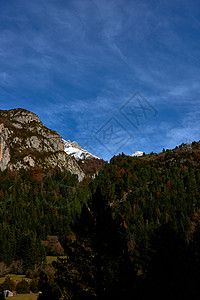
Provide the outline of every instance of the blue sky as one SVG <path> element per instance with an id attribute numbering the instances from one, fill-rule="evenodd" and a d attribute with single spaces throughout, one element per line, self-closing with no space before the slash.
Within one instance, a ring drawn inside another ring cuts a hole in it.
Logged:
<path id="1" fill-rule="evenodd" d="M 139 150 L 146 152 L 161 152 L 163 148 L 172 148 L 184 142 L 186 138 L 198 141 L 200 136 L 200 2 L 195 0 L 191 1 L 181 0 L 166 1 L 86 0 L 36 0 L 32 1 L 22 0 L 0 0 L 0 110 L 21 107 L 35 112 L 46 126 L 59 132 L 63 138 L 77 141 L 83 147 L 107 160 L 122 151 L 126 154 Z"/>

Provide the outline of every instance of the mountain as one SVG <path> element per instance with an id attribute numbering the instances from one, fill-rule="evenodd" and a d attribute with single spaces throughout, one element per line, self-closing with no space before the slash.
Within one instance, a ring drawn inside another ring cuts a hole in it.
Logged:
<path id="1" fill-rule="evenodd" d="M 99 159 L 98 157 L 90 153 L 86 150 L 82 149 L 78 144 L 76 141 L 72 142 L 69 140 L 67 141 L 63 139 L 64 145 L 64 150 L 68 155 L 72 156 L 77 160 L 84 160 L 91 159 L 96 158 L 94 159 Z"/>
<path id="2" fill-rule="evenodd" d="M 163 149 L 162 153 L 150 153 L 137 158 L 122 154 L 115 156 L 107 163 L 99 159 L 76 160 L 65 153 L 67 157 L 88 169 L 83 173 L 88 174 L 92 167 L 98 164 L 101 169 L 96 176 L 88 176 L 79 183 L 74 175 L 56 168 L 50 170 L 42 168 L 32 168 L 25 170 L 0 172 L 0 275 L 11 274 L 31 274 L 31 278 L 39 278 L 39 289 L 42 293 L 42 299 L 51 299 L 60 300 L 62 296 L 73 299 L 108 299 L 116 295 L 116 298 L 129 299 L 132 294 L 135 299 L 146 300 L 151 296 L 155 299 L 160 299 L 160 295 L 167 295 L 161 299 L 186 299 L 198 299 L 200 292 L 200 177 L 200 142 L 194 142 L 190 145 L 182 144 L 173 150 Z M 18 126 L 25 126 L 28 116 L 24 120 L 20 112 L 20 121 L 15 122 L 14 117 L 2 114 L 1 127 L 4 135 Z M 46 256 L 61 256 L 64 252 L 64 257 L 47 266 Z M 23 135 L 29 141 L 28 130 Z M 29 128 L 33 127 L 32 113 Z M 7 149 L 11 151 L 9 142 L 13 142 L 10 137 Z M 22 140 L 21 147 L 26 144 Z M 40 120 L 34 121 L 41 125 Z M 19 131 L 17 137 L 21 138 Z"/>
<path id="3" fill-rule="evenodd" d="M 68 155 L 65 151 L 64 143 L 59 133 L 46 127 L 40 120 L 37 115 L 27 110 L 20 108 L 16 109 L 6 110 L 0 110 L 0 168 L 2 171 L 8 168 L 12 170 L 18 170 L 21 168 L 27 169 L 31 167 L 39 166 L 45 168 L 52 168 L 57 167 L 62 170 L 66 169 L 72 173 L 77 175 L 80 182 L 84 178 L 85 174 L 74 158 Z"/>
<path id="4" fill-rule="evenodd" d="M 136 151 L 136 152 L 131 155 L 131 156 L 136 157 L 143 156 L 144 152 L 140 151 Z"/>
<path id="5" fill-rule="evenodd" d="M 198 299 L 200 292 L 199 282 L 200 278 L 200 180 L 200 142 L 193 142 L 190 146 L 183 144 L 173 150 L 163 149 L 162 153 L 151 153 L 136 158 L 123 154 L 113 157 L 95 178 L 87 182 L 90 191 L 86 209 L 82 206 L 82 213 L 76 223 L 76 227 L 72 235 L 68 235 L 64 244 L 66 260 L 61 260 L 55 265 L 54 280 L 50 285 L 52 292 L 51 298 L 60 300 L 63 295 L 70 294 L 72 299 L 108 299 L 112 297 L 124 299 L 129 299 L 130 295 L 134 295 L 134 299 L 145 300 L 149 298 L 160 299 L 161 294 L 163 299 Z M 49 299 L 50 295 L 46 292 L 49 285 L 45 284 L 41 290 L 45 299 Z M 53 289 L 57 283 L 59 287 L 57 298 Z M 81 193 L 84 193 L 84 189 L 81 185 Z"/>
<path id="6" fill-rule="evenodd" d="M 87 176 L 94 178 L 105 165 L 106 163 L 105 161 L 83 149 L 79 146 L 77 142 L 72 142 L 69 140 L 67 141 L 63 140 L 64 144 L 64 149 L 66 153 L 75 159 L 81 168 Z"/>

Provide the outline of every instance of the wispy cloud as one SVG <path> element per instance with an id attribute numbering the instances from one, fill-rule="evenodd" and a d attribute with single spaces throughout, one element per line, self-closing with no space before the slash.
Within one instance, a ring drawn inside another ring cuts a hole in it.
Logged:
<path id="1" fill-rule="evenodd" d="M 199 5 L 195 0 L 192 4 L 185 0 L 181 1 L 156 2 L 148 1 L 125 1 L 121 0 L 103 1 L 93 0 L 61 1 L 29 1 L 21 0 L 16 3 L 0 3 L 1 14 L 0 25 L 0 81 L 1 107 L 6 108 L 21 106 L 40 114 L 41 118 L 46 124 L 61 132 L 63 136 L 83 141 L 89 135 L 93 147 L 101 147 L 91 137 L 105 121 L 114 116 L 133 133 L 126 121 L 120 117 L 119 108 L 133 94 L 138 91 L 144 95 L 159 111 L 158 119 L 143 124 L 142 134 L 136 136 L 135 143 L 140 147 L 157 149 L 164 144 L 174 145 L 184 134 L 197 139 L 198 133 L 198 117 L 195 113 L 194 105 L 198 105 L 200 93 L 199 85 L 200 71 L 200 46 L 198 12 Z M 195 129 L 188 125 L 193 116 L 196 124 Z M 132 142 L 123 148 L 128 151 Z"/>

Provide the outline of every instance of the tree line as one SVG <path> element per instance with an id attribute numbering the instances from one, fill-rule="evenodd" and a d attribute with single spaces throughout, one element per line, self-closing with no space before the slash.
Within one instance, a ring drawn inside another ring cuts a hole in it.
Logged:
<path id="1" fill-rule="evenodd" d="M 94 179 L 86 178 L 83 182 L 78 183 L 76 176 L 68 173 L 63 173 L 56 169 L 47 171 L 39 169 L 16 173 L 5 171 L 0 173 L 1 229 L 1 260 L 8 265 L 18 260 L 22 259 L 24 271 L 34 267 L 44 261 L 47 252 L 51 253 L 61 246 L 66 256 L 53 263 L 52 268 L 42 269 L 39 274 L 39 288 L 42 292 L 38 299 L 107 299 L 117 296 L 128 300 L 131 294 L 136 299 L 147 299 L 151 296 L 155 299 L 196 299 L 200 294 L 200 195 L 200 150 L 199 143 L 193 143 L 192 151 L 188 151 L 182 146 L 171 151 L 164 151 L 160 154 L 152 154 L 141 157 L 130 157 L 122 154 L 112 158 L 109 164 L 107 163 Z"/>

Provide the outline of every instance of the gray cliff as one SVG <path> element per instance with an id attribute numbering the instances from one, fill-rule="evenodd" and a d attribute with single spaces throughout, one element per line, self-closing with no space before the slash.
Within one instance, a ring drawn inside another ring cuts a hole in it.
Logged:
<path id="1" fill-rule="evenodd" d="M 84 173 L 77 163 L 75 159 L 66 154 L 63 141 L 61 137 L 57 132 L 47 128 L 40 120 L 37 115 L 24 109 L 18 108 L 19 109 L 4 110 L 0 110 L 0 169 L 3 171 L 8 168 L 12 170 L 18 170 L 21 168 L 28 168 L 38 166 L 46 168 L 58 167 L 62 170 L 66 169 L 77 175 L 80 182 L 84 177 Z"/>

